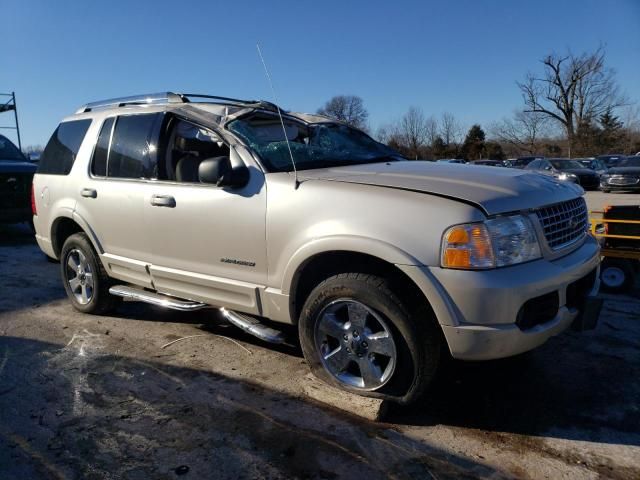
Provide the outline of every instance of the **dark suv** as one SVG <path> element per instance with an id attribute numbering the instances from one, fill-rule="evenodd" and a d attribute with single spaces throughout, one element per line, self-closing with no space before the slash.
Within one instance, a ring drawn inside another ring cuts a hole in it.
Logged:
<path id="1" fill-rule="evenodd" d="M 573 182 L 579 184 L 586 190 L 593 190 L 598 189 L 600 182 L 600 176 L 595 172 L 575 160 L 560 158 L 535 160 L 527 165 L 526 169 L 537 171 L 544 174 L 552 176 L 560 180 Z"/>
<path id="2" fill-rule="evenodd" d="M 31 201 L 30 195 L 33 176 L 37 168 L 33 163 L 29 162 L 22 152 L 7 138 L 0 134 L 0 223 L 9 223 L 30 222 L 32 218 Z"/>

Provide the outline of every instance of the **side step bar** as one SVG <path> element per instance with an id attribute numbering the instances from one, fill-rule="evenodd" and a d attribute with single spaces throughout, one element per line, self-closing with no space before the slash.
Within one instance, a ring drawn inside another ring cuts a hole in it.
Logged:
<path id="1" fill-rule="evenodd" d="M 269 327 L 263 324 L 256 318 L 240 313 L 220 308 L 221 313 L 229 322 L 250 334 L 270 343 L 280 344 L 285 343 L 285 339 L 283 333 L 275 329 Z"/>
<path id="2" fill-rule="evenodd" d="M 118 285 L 110 288 L 109 293 L 113 295 L 122 297 L 130 300 L 143 302 L 158 306 L 181 311 L 193 311 L 208 308 L 216 308 L 207 304 L 186 300 L 179 299 L 179 298 L 148 291 L 138 288 L 125 285 Z M 248 333 L 270 343 L 281 344 L 285 342 L 285 338 L 282 332 L 261 323 L 257 318 L 240 313 L 228 310 L 223 308 L 218 309 L 222 315 L 227 321 Z"/>
<path id="3" fill-rule="evenodd" d="M 110 294 L 132 300 L 148 303 L 154 305 L 181 311 L 193 311 L 209 307 L 207 304 L 178 299 L 178 298 L 151 292 L 137 288 L 123 285 L 114 286 L 109 289 Z"/>

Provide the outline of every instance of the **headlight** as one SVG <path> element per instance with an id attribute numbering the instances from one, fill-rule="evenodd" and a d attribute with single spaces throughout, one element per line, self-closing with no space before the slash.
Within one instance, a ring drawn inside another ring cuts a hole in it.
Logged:
<path id="1" fill-rule="evenodd" d="M 573 174 L 569 173 L 560 173 L 555 175 L 557 179 L 561 180 L 568 181 L 566 180 L 572 181 L 578 178 L 577 177 L 577 176 Z"/>
<path id="2" fill-rule="evenodd" d="M 517 264 L 536 259 L 541 257 L 540 248 L 531 222 L 528 217 L 520 215 L 513 215 L 486 220 L 486 222 L 457 225 L 450 228 L 445 232 L 443 239 L 441 263 L 444 268 L 475 269 L 486 269 Z"/>

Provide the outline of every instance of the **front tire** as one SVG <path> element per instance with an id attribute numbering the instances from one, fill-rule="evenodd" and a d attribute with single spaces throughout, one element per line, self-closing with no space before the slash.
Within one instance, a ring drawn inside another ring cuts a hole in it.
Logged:
<path id="1" fill-rule="evenodd" d="M 61 273 L 64 286 L 69 299 L 75 309 L 83 313 L 98 314 L 104 314 L 114 309 L 119 302 L 119 298 L 109 294 L 109 288 L 112 283 L 85 233 L 77 233 L 70 236 L 64 243 L 60 259 Z"/>
<path id="2" fill-rule="evenodd" d="M 322 282 L 311 292 L 303 307 L 299 323 L 299 334 L 303 353 L 313 373 L 327 383 L 360 395 L 375 397 L 403 404 L 413 403 L 423 394 L 435 375 L 439 362 L 441 350 L 441 335 L 431 317 L 411 311 L 405 303 L 394 293 L 385 279 L 374 275 L 355 273 L 346 273 L 331 277 Z"/>
<path id="3" fill-rule="evenodd" d="M 602 290 L 611 293 L 623 293 L 630 290 L 634 282 L 634 270 L 629 260 L 617 258 L 605 258 L 601 264 L 600 277 Z"/>

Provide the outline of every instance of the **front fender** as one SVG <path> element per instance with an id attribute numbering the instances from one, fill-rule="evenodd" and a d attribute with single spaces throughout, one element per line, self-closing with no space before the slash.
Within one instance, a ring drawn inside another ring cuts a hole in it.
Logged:
<path id="1" fill-rule="evenodd" d="M 403 265 L 420 265 L 415 257 L 388 243 L 379 240 L 366 237 L 351 235 L 335 235 L 312 240 L 296 250 L 285 267 L 281 285 L 282 293 L 286 295 L 290 294 L 297 273 L 302 265 L 311 258 L 319 254 L 340 251 L 356 252 L 373 256 L 392 264 Z"/>

